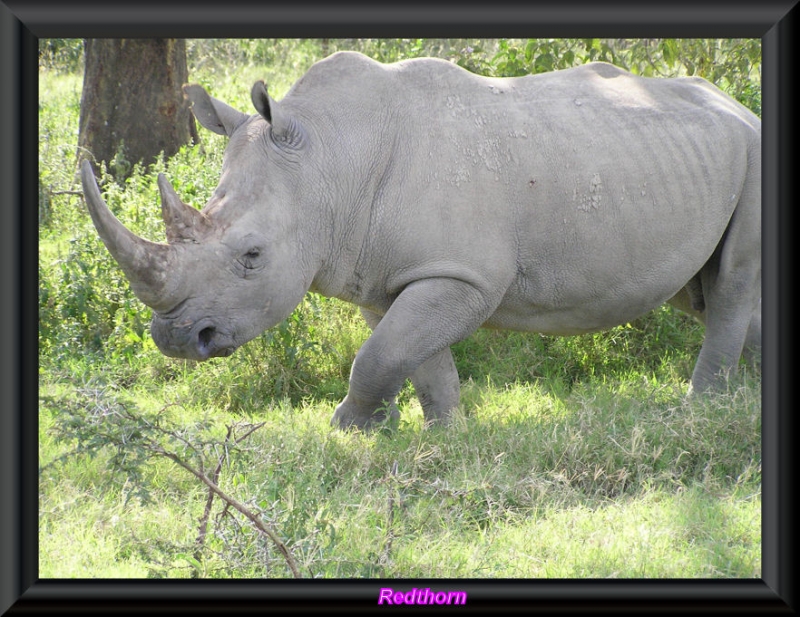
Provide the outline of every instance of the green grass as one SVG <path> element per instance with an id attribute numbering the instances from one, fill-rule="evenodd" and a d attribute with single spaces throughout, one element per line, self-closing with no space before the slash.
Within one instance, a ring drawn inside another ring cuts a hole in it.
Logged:
<path id="1" fill-rule="evenodd" d="M 729 392 L 700 400 L 685 400 L 687 384 L 702 338 L 702 327 L 667 307 L 607 333 L 568 338 L 482 330 L 452 348 L 462 382 L 462 401 L 451 429 L 423 429 L 421 408 L 409 385 L 400 394 L 401 423 L 368 435 L 339 432 L 328 425 L 335 406 L 346 393 L 350 362 L 369 332 L 354 307 L 310 294 L 290 318 L 228 357 L 200 364 L 162 357 L 149 335 L 149 310 L 135 298 L 91 226 L 74 173 L 81 74 L 44 67 L 40 70 L 39 405 L 39 562 L 41 578 L 291 577 L 283 555 L 243 516 L 214 498 L 202 549 L 196 539 L 209 492 L 187 471 L 155 450 L 160 447 L 211 475 L 222 457 L 218 486 L 261 518 L 287 545 L 304 577 L 476 577 L 759 578 L 761 571 L 760 377 L 743 372 L 734 379 Z M 216 96 L 249 110 L 247 83 L 266 77 L 278 99 L 320 51 L 312 42 L 242 43 L 194 42 L 191 79 L 212 87 Z M 121 186 L 106 176 L 100 179 L 108 204 L 130 229 L 155 241 L 162 238 L 155 174 L 165 170 L 183 199 L 202 204 L 216 187 L 225 140 L 204 132 L 202 148 L 187 148 L 150 170 L 139 169 Z M 237 447 L 225 440 L 228 428 L 243 436 L 247 425 L 262 425 Z M 364 46 L 387 55 L 398 50 L 372 42 Z"/>
<path id="2" fill-rule="evenodd" d="M 562 400 L 526 383 L 499 387 L 466 385 L 464 412 L 451 430 L 423 430 L 420 406 L 412 401 L 402 409 L 405 418 L 396 430 L 367 435 L 342 433 L 327 426 L 334 403 L 274 404 L 245 420 L 266 424 L 246 441 L 246 451 L 231 453 L 219 482 L 222 489 L 261 512 L 293 550 L 305 577 L 759 577 L 760 567 L 760 409 L 757 385 L 747 384 L 731 395 L 702 403 L 687 403 L 679 392 L 638 388 L 628 397 L 618 395 L 620 389 L 589 385 Z M 135 483 L 110 470 L 114 447 L 103 447 L 94 457 L 74 455 L 43 470 L 41 489 L 40 565 L 42 577 L 81 576 L 190 576 L 196 570 L 188 564 L 205 498 L 203 488 L 187 473 L 163 457 L 149 460 Z M 204 558 L 204 577 L 288 577 L 287 567 L 244 521 L 217 520 L 216 536 Z M 54 387 L 43 388 L 41 458 L 43 464 L 76 446 L 63 441 L 66 400 L 87 411 L 121 396 L 145 414 L 162 408 L 173 396 L 86 387 L 78 394 Z M 246 419 L 213 407 L 189 409 L 176 404 L 175 425 L 195 444 L 207 440 L 196 436 Z M 151 503 L 135 498 L 136 484 L 146 486 Z M 57 426 L 63 440 L 52 438 Z"/>

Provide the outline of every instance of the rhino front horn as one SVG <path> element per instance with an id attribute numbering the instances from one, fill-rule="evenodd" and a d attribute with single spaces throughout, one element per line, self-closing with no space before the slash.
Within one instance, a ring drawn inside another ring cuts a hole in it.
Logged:
<path id="1" fill-rule="evenodd" d="M 155 310 L 169 310 L 170 302 L 166 295 L 168 275 L 174 272 L 174 248 L 167 245 L 148 241 L 137 236 L 128 230 L 111 212 L 102 198 L 89 160 L 83 160 L 81 168 L 81 177 L 85 199 L 94 224 L 103 242 L 127 277 L 133 291 L 142 302 Z"/>

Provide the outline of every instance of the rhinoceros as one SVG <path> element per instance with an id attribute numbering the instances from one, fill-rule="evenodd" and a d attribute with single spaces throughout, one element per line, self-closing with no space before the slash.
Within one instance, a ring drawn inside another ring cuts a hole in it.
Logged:
<path id="1" fill-rule="evenodd" d="M 405 380 L 411 378 L 427 421 L 446 423 L 459 402 L 459 380 L 450 347 L 482 326 L 568 336 L 606 329 L 632 320 L 668 301 L 705 322 L 705 338 L 688 389 L 698 393 L 716 388 L 745 351 L 757 359 L 761 343 L 760 119 L 702 78 L 643 78 L 604 62 L 514 79 L 481 77 L 444 60 L 427 58 L 382 64 L 355 52 L 339 52 L 313 65 L 278 103 L 260 80 L 250 90 L 256 114 L 241 113 L 196 85 L 183 86 L 199 124 L 228 138 L 219 184 L 202 211 L 183 203 L 162 173 L 158 178 L 167 243 L 150 242 L 131 233 L 108 211 L 88 162 L 81 171 L 86 202 L 100 237 L 126 275 L 136 296 L 153 310 L 151 335 L 163 354 L 198 360 L 227 355 L 289 315 L 309 290 L 356 304 L 373 331 L 353 361 L 348 393 L 332 417 L 333 426 L 366 428 L 398 413 L 394 400 Z"/>

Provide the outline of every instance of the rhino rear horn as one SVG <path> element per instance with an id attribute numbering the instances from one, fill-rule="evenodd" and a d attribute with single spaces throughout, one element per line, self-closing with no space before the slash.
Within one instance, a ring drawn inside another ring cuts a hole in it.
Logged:
<path id="1" fill-rule="evenodd" d="M 142 302 L 155 310 L 168 310 L 170 302 L 166 294 L 169 276 L 174 276 L 174 248 L 164 244 L 154 243 L 139 237 L 128 230 L 114 215 L 108 208 L 102 197 L 89 160 L 83 160 L 81 168 L 81 178 L 87 206 L 96 229 L 101 239 L 128 279 L 134 293 Z"/>
<path id="2" fill-rule="evenodd" d="M 162 215 L 165 223 L 167 239 L 169 244 L 185 242 L 199 242 L 211 229 L 211 224 L 207 217 L 198 210 L 183 202 L 178 196 L 164 174 L 160 173 L 158 177 L 158 185 L 161 195 Z"/>

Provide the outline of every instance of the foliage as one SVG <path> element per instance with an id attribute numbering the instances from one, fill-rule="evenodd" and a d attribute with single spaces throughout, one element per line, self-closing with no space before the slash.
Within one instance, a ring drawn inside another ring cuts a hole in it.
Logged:
<path id="1" fill-rule="evenodd" d="M 68 73 L 81 71 L 83 67 L 83 57 L 84 49 L 82 39 L 39 39 L 39 65 L 40 69 L 45 68 L 50 71 Z"/>
<path id="2" fill-rule="evenodd" d="M 314 61 L 340 50 L 356 50 L 382 62 L 394 62 L 421 56 L 442 57 L 478 74 L 501 77 L 518 76 L 568 68 L 594 61 L 609 62 L 640 75 L 660 77 L 699 76 L 713 83 L 760 115 L 761 49 L 760 39 L 582 39 L 320 39 L 194 40 L 189 43 L 189 53 L 194 71 L 229 72 L 231 67 L 246 64 L 269 66 L 277 64 L 299 75 Z"/>
<path id="3" fill-rule="evenodd" d="M 466 48 L 457 57 L 458 63 L 477 72 L 498 76 L 515 76 L 563 69 L 593 61 L 609 62 L 637 74 L 650 77 L 700 76 L 715 84 L 758 114 L 761 109 L 760 90 L 761 47 L 758 39 L 546 39 L 510 40 L 502 39 L 497 42 L 496 50 L 491 57 L 485 48 Z"/>
<path id="4" fill-rule="evenodd" d="M 495 41 L 479 42 L 451 52 L 451 58 L 463 67 L 480 74 L 502 77 L 518 76 L 564 69 L 594 61 L 608 62 L 640 75 L 652 77 L 700 76 L 715 84 L 759 115 L 761 110 L 760 89 L 761 48 L 759 39 L 500 39 Z"/>
<path id="5" fill-rule="evenodd" d="M 82 43 L 75 39 L 40 41 L 39 252 L 40 458 L 46 466 L 40 477 L 42 572 L 70 576 L 114 572 L 122 576 L 289 576 L 286 562 L 249 522 L 215 499 L 202 552 L 197 552 L 197 520 L 203 517 L 209 489 L 190 474 L 177 474 L 167 451 L 208 474 L 224 459 L 217 485 L 280 533 L 305 577 L 398 576 L 760 576 L 760 413 L 758 376 L 743 375 L 729 394 L 705 403 L 687 403 L 682 396 L 702 339 L 702 326 L 666 307 L 606 333 L 564 338 L 484 330 L 452 348 L 462 382 L 462 402 L 453 431 L 422 430 L 421 410 L 408 385 L 398 399 L 404 418 L 399 427 L 370 435 L 332 433 L 326 420 L 346 392 L 350 363 L 369 331 L 354 307 L 310 293 L 290 317 L 227 358 L 198 363 L 163 357 L 149 334 L 150 311 L 137 300 L 91 226 L 75 171 Z M 187 40 L 190 77 L 243 110 L 251 105 L 245 81 L 264 77 L 277 98 L 315 61 L 341 49 L 356 49 L 387 63 L 426 54 L 441 57 L 484 75 L 505 76 L 559 69 L 593 60 L 610 61 L 645 75 L 702 75 L 760 112 L 760 46 L 757 40 L 452 39 Z M 163 237 L 155 175 L 164 171 L 187 202 L 202 205 L 217 185 L 225 139 L 204 131 L 201 147 L 188 147 L 146 169 L 138 165 L 122 184 L 103 171 L 98 180 L 109 207 L 133 232 L 156 241 Z M 226 427 L 262 426 L 243 446 L 226 438 Z"/>

